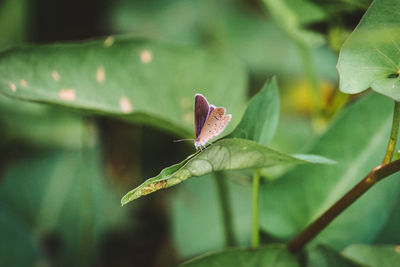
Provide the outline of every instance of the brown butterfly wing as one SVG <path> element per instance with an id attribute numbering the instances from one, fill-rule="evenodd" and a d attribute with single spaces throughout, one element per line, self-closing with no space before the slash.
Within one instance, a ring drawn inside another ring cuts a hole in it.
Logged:
<path id="1" fill-rule="evenodd" d="M 204 96 L 200 94 L 196 94 L 195 96 L 194 117 L 194 122 L 196 138 L 199 136 L 204 124 L 207 119 L 210 109 L 210 107 L 207 100 Z"/>
<path id="2" fill-rule="evenodd" d="M 230 121 L 231 117 L 231 115 L 230 114 L 225 116 L 225 108 L 221 107 L 216 107 L 210 114 L 205 122 L 203 127 L 200 133 L 200 138 L 207 141 L 219 135 L 225 128 Z"/>

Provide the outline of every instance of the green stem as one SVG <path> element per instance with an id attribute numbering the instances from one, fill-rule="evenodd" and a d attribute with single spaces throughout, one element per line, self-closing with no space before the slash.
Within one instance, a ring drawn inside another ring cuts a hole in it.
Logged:
<path id="1" fill-rule="evenodd" d="M 313 222 L 309 226 L 293 239 L 289 243 L 287 246 L 288 250 L 294 253 L 300 252 L 299 251 L 326 227 L 339 215 L 348 207 L 352 204 L 361 196 L 369 190 L 376 183 L 386 177 L 396 172 L 400 171 L 400 160 L 398 160 L 391 162 L 396 143 L 398 132 L 400 116 L 400 112 L 399 102 L 395 102 L 392 126 L 388 147 L 382 164 L 375 168 L 365 177 L 318 218 Z"/>
<path id="2" fill-rule="evenodd" d="M 392 160 L 397 140 L 399 126 L 400 116 L 400 106 L 399 102 L 395 101 L 393 119 L 392 123 L 392 127 L 390 137 L 388 144 L 387 150 L 383 161 L 382 164 L 387 164 L 391 162 Z"/>
<path id="3" fill-rule="evenodd" d="M 223 172 L 215 172 L 215 179 L 217 187 L 222 216 L 224 226 L 226 247 L 233 246 L 236 244 L 233 227 L 232 214 L 231 208 L 229 204 L 229 190 L 227 184 L 226 177 Z"/>
<path id="4" fill-rule="evenodd" d="M 251 245 L 252 243 L 252 248 L 258 248 L 260 243 L 259 238 L 259 219 L 258 215 L 259 207 L 258 209 L 259 195 L 260 174 L 260 169 L 255 169 L 253 173 L 253 189 L 252 210 L 252 215 L 253 213 L 252 222 L 252 238 Z"/>

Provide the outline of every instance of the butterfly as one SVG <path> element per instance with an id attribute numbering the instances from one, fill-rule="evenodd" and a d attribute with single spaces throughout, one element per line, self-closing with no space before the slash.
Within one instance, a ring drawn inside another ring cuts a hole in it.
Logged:
<path id="1" fill-rule="evenodd" d="M 231 114 L 225 115 L 226 111 L 224 107 L 218 107 L 209 104 L 206 98 L 201 94 L 195 94 L 194 113 L 194 120 L 195 134 L 194 145 L 196 149 L 204 147 L 209 140 L 219 135 L 226 127 L 230 121 L 232 116 Z"/>

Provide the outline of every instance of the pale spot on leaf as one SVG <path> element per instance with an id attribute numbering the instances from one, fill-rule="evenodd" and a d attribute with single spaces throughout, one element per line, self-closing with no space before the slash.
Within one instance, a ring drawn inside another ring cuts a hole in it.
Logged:
<path id="1" fill-rule="evenodd" d="M 101 67 L 98 67 L 97 72 L 97 80 L 99 83 L 103 83 L 105 80 L 105 70 L 103 66 L 99 66 Z"/>
<path id="2" fill-rule="evenodd" d="M 186 113 L 184 116 L 184 122 L 186 123 L 190 123 L 192 122 L 193 114 L 191 113 Z"/>
<path id="3" fill-rule="evenodd" d="M 400 245 L 396 245 L 398 246 L 395 246 L 395 251 L 398 253 L 400 253 Z"/>
<path id="4" fill-rule="evenodd" d="M 53 79 L 56 81 L 59 81 L 61 77 L 60 76 L 58 72 L 54 70 L 53 70 L 51 74 Z"/>
<path id="5" fill-rule="evenodd" d="M 132 110 L 132 106 L 128 98 L 126 97 L 122 97 L 120 100 L 120 106 L 123 113 L 130 113 Z"/>
<path id="6" fill-rule="evenodd" d="M 153 57 L 152 53 L 148 50 L 143 50 L 140 54 L 140 56 L 141 62 L 146 64 L 151 62 Z"/>
<path id="7" fill-rule="evenodd" d="M 17 89 L 15 84 L 11 82 L 10 81 L 9 86 L 11 90 L 11 91 L 16 92 Z"/>
<path id="8" fill-rule="evenodd" d="M 112 46 L 115 40 L 113 36 L 109 36 L 105 39 L 104 44 L 105 45 L 103 46 L 108 47 Z"/>
<path id="9" fill-rule="evenodd" d="M 64 100 L 71 101 L 75 100 L 75 90 L 73 89 L 61 89 L 59 92 L 59 97 Z"/>
<path id="10" fill-rule="evenodd" d="M 25 80 L 21 79 L 20 81 L 20 85 L 23 87 L 26 87 L 27 86 L 27 82 Z"/>

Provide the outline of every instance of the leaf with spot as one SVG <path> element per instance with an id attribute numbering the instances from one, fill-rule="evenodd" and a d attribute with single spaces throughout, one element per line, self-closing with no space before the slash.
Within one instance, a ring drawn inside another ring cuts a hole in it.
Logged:
<path id="1" fill-rule="evenodd" d="M 224 250 L 220 252 L 205 254 L 181 264 L 182 267 L 200 267 L 205 266 L 209 267 L 228 266 L 237 266 L 250 267 L 263 266 L 286 267 L 295 267 L 299 265 L 295 257 L 288 252 L 283 245 L 271 245 L 266 247 L 262 247 L 257 249 L 249 249 L 235 248 Z"/>
<path id="2" fill-rule="evenodd" d="M 142 38 L 120 37 L 109 37 L 104 40 L 99 40 L 75 43 L 15 47 L 0 53 L 0 93 L 20 99 L 63 106 L 86 113 L 106 115 L 140 123 L 146 123 L 185 136 L 193 136 L 193 97 L 195 93 L 202 93 L 216 106 L 225 106 L 235 121 L 245 105 L 245 92 L 247 81 L 247 75 L 243 66 L 238 60 L 222 54 L 208 52 L 191 46 L 174 45 Z"/>
<path id="3" fill-rule="evenodd" d="M 372 246 L 357 244 L 355 244 L 348 247 L 342 251 L 342 255 L 351 260 L 363 266 L 380 267 L 387 267 L 398 266 L 400 262 L 400 246 L 384 245 L 376 246 Z"/>
<path id="4" fill-rule="evenodd" d="M 180 183 L 192 177 L 205 175 L 210 172 L 268 167 L 279 165 L 285 165 L 307 163 L 322 163 L 329 164 L 334 162 L 330 160 L 322 157 L 317 157 L 312 161 L 305 159 L 301 156 L 292 156 L 276 151 L 250 140 L 233 138 L 220 140 L 209 146 L 203 150 L 190 156 L 182 162 L 162 170 L 160 174 L 155 177 L 149 179 L 139 186 L 126 194 L 121 200 L 121 204 L 124 205 L 133 200 L 161 189 L 170 187 Z"/>
<path id="5" fill-rule="evenodd" d="M 267 145 L 275 133 L 278 124 L 279 114 L 279 95 L 277 82 L 275 76 L 271 80 L 266 82 L 260 92 L 252 98 L 240 122 L 233 132 L 227 138 L 242 138 L 252 140 L 264 145 Z"/>
<path id="6" fill-rule="evenodd" d="M 377 92 L 390 97 L 397 101 L 400 101 L 400 80 L 399 76 L 400 70 L 400 17 L 398 11 L 400 8 L 400 2 L 396 0 L 375 0 L 371 5 L 358 25 L 344 44 L 341 50 L 337 67 L 339 72 L 340 80 L 340 90 L 344 92 L 353 94 L 361 92 L 370 87 Z"/>

